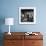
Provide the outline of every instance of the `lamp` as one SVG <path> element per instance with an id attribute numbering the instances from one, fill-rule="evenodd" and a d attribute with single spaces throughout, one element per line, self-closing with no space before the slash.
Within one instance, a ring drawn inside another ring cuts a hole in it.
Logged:
<path id="1" fill-rule="evenodd" d="M 10 30 L 10 25 L 13 25 L 14 23 L 14 18 L 5 18 L 5 25 L 9 25 L 9 30 L 8 34 L 11 35 Z"/>

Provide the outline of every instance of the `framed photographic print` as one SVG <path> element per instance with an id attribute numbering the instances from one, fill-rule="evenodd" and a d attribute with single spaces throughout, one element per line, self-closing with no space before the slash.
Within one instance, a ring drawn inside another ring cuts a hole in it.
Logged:
<path id="1" fill-rule="evenodd" d="M 19 7 L 19 24 L 36 24 L 36 7 Z"/>

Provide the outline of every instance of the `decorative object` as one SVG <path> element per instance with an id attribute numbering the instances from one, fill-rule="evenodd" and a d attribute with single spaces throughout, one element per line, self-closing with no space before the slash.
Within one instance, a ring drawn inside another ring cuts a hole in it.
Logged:
<path id="1" fill-rule="evenodd" d="M 19 24 L 36 24 L 36 8 L 34 7 L 19 7 Z"/>
<path id="2" fill-rule="evenodd" d="M 38 34 L 34 32 L 35 33 L 31 32 L 27 32 L 24 34 L 29 35 L 38 35 Z"/>
<path id="3" fill-rule="evenodd" d="M 11 36 L 10 29 L 10 25 L 13 25 L 14 23 L 14 18 L 5 18 L 5 25 L 9 25 L 9 30 L 8 34 L 10 34 Z"/>

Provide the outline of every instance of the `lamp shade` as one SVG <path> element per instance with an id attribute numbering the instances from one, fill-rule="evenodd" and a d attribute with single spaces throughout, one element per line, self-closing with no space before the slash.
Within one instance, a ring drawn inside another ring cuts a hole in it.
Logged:
<path id="1" fill-rule="evenodd" d="M 5 18 L 5 25 L 14 25 L 14 18 Z"/>

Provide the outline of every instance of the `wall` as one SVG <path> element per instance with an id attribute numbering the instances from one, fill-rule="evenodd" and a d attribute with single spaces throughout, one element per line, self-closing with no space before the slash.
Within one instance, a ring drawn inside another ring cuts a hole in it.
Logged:
<path id="1" fill-rule="evenodd" d="M 15 19 L 15 23 L 14 26 L 11 27 L 11 31 L 14 31 L 12 32 L 17 31 L 23 31 L 21 32 L 26 31 L 31 31 L 29 32 L 33 31 L 37 31 L 44 32 L 46 31 L 46 25 L 45 27 L 46 23 L 46 20 L 45 22 L 46 18 L 46 5 L 45 7 L 46 3 L 46 0 L 1 0 L 1 13 L 0 18 L 3 17 L 1 18 L 5 17 L 3 18 L 9 17 L 13 17 Z M 36 12 L 37 10 L 36 14 L 36 18 L 37 16 L 36 21 L 37 21 L 36 24 L 30 25 L 32 24 L 28 25 L 20 25 L 19 22 L 19 7 L 36 7 Z M 1 27 L 2 32 L 8 31 L 8 26 L 7 26 L 3 24 Z"/>

